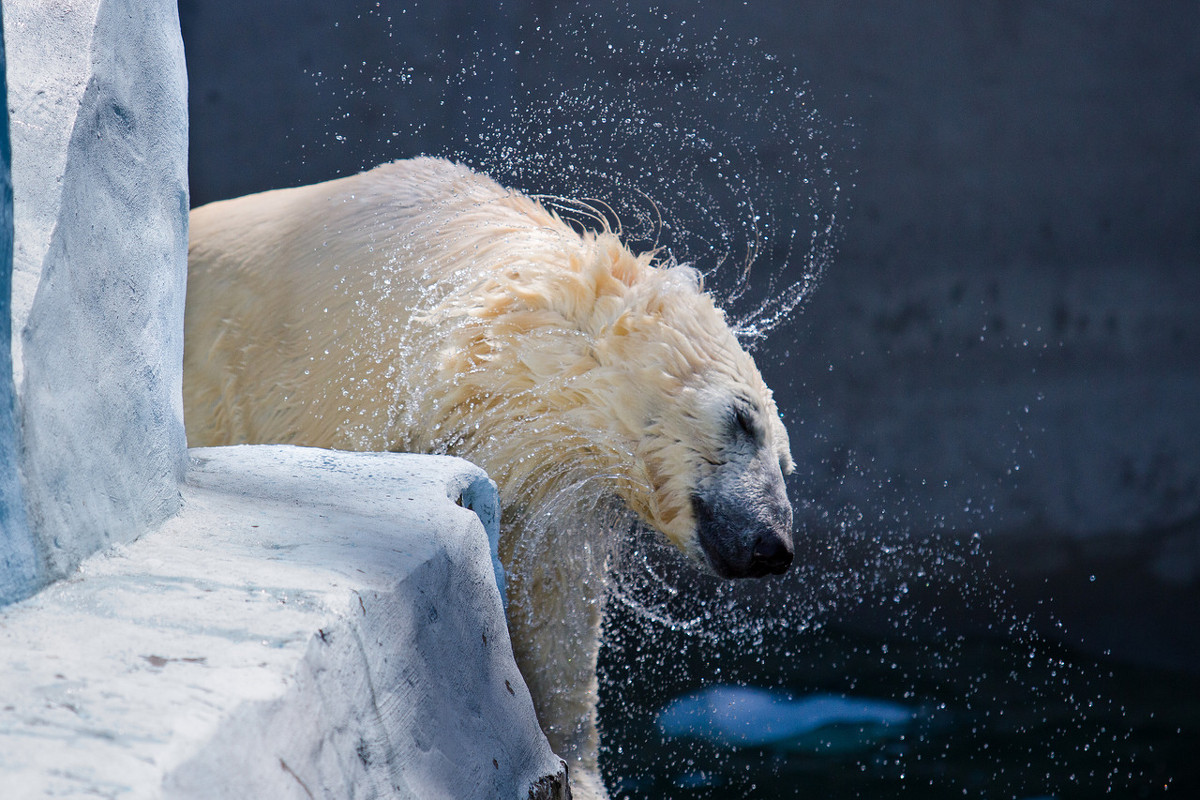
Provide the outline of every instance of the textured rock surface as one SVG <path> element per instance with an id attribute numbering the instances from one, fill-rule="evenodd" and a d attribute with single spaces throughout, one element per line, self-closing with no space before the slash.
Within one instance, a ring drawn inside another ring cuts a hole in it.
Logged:
<path id="1" fill-rule="evenodd" d="M 485 529 L 477 516 L 455 502 L 494 509 L 495 494 L 478 468 L 457 459 L 387 454 L 348 454 L 289 446 L 195 449 L 184 493 L 184 510 L 159 530 L 85 562 L 78 575 L 0 612 L 0 764 L 7 796 L 85 795 L 200 798 L 288 797 L 517 798 L 554 783 L 562 768 L 537 725 L 530 698 L 513 661 Z"/>
<path id="2" fill-rule="evenodd" d="M 15 421 L 15 401 L 11 364 L 10 327 L 0 323 L 0 605 L 25 596 L 36 586 L 36 564 L 33 540 L 26 522 L 24 500 L 16 466 L 19 461 L 19 441 Z M 0 321 L 8 320 L 11 301 L 13 214 L 11 171 L 11 155 L 7 114 L 0 119 Z M 5 61 L 4 42 L 0 36 L 0 102 L 6 98 Z"/>
<path id="3" fill-rule="evenodd" d="M 7 136 L 0 139 L 0 259 L 13 256 L 11 213 L 16 215 L 11 326 L 0 337 L 0 604 L 26 596 L 41 583 L 65 578 L 0 611 L 0 794 L 6 797 L 70 796 L 220 798 L 262 797 L 557 798 L 565 785 L 564 766 L 550 751 L 511 653 L 498 585 L 504 586 L 496 551 L 499 512 L 494 486 L 477 467 L 452 459 L 263 447 L 197 451 L 188 469 L 180 398 L 187 222 L 185 75 L 174 2 L 99 0 L 76 3 L 17 1 L 4 3 L 15 198 L 8 201 Z M 0 320 L 7 320 L 9 270 L 0 261 Z"/>
<path id="4" fill-rule="evenodd" d="M 177 511 L 186 454 L 180 401 L 183 295 L 186 268 L 187 148 L 186 77 L 175 3 L 164 0 L 98 0 L 69 4 L 37 2 L 5 2 L 4 25 L 8 49 L 16 240 L 12 327 L 27 504 L 49 579 L 65 574 L 87 555 L 109 543 L 129 541 Z"/>

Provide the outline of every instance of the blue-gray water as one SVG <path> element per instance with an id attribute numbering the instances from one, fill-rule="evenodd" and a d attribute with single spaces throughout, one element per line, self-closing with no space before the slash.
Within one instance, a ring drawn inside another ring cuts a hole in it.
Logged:
<path id="1" fill-rule="evenodd" d="M 804 581 L 819 581 L 825 566 L 807 570 L 777 592 L 739 586 L 744 608 L 734 608 L 702 578 L 698 594 L 720 606 L 696 625 L 670 625 L 636 603 L 611 602 L 607 625 L 608 647 L 602 655 L 603 770 L 609 785 L 620 798 L 1057 798 L 1200 797 L 1200 675 L 1090 655 L 1059 642 L 1052 616 L 1036 619 L 1014 611 L 1001 586 L 974 570 L 983 564 L 961 558 L 959 580 L 929 582 L 898 597 L 885 577 L 874 581 L 876 588 L 848 600 L 835 591 L 816 589 L 805 598 Z M 738 746 L 697 728 L 695 737 L 665 737 L 655 716 L 675 698 L 712 686 L 757 686 L 797 700 L 832 695 L 868 702 L 887 701 L 913 710 L 913 722 L 906 726 L 845 726 L 787 740 Z M 772 624 L 721 634 L 723 614 L 737 627 L 756 606 L 781 612 Z M 688 579 L 682 569 L 668 579 L 686 593 Z M 793 622 L 811 614 L 812 627 L 800 629 Z"/>

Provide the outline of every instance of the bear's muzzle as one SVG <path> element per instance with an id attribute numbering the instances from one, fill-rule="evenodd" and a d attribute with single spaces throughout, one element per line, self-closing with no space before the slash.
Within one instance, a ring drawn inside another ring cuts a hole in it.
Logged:
<path id="1" fill-rule="evenodd" d="M 787 498 L 782 474 L 776 462 L 758 456 L 745 465 L 730 464 L 720 469 L 706 487 L 691 497 L 699 542 L 711 568 L 720 576 L 726 579 L 756 577 L 786 572 L 794 557 L 792 537 L 792 508 Z"/>

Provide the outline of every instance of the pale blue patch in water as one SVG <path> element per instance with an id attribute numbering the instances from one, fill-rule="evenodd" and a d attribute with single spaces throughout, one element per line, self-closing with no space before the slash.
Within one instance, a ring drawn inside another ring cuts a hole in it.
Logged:
<path id="1" fill-rule="evenodd" d="M 791 750 L 808 750 L 826 752 L 848 752 L 873 747 L 881 741 L 897 738 L 910 728 L 920 715 L 919 709 L 884 700 L 832 695 L 810 695 L 796 699 L 784 693 L 749 687 L 715 686 L 675 699 L 658 714 L 658 726 L 667 737 L 702 739 L 720 747 L 772 747 Z"/>

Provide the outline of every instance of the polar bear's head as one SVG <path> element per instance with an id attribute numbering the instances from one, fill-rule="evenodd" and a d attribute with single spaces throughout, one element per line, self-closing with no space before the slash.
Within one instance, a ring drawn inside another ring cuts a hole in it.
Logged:
<path id="1" fill-rule="evenodd" d="M 737 341 L 722 312 L 702 289 L 699 274 L 687 266 L 647 267 L 638 272 L 622 312 L 598 333 L 594 350 L 600 373 L 609 386 L 608 412 L 619 419 L 634 457 L 633 469 L 642 471 L 645 480 L 625 482 L 616 489 L 628 505 L 684 552 L 725 579 L 784 573 L 793 559 L 792 510 L 785 492 L 784 476 L 793 470 L 787 435 L 770 392 L 753 361 Z"/>
<path id="2" fill-rule="evenodd" d="M 449 408 L 467 409 L 458 424 L 474 442 L 458 450 L 484 465 L 499 483 L 507 505 L 528 503 L 559 475 L 597 476 L 641 518 L 695 560 L 726 579 L 784 573 L 793 559 L 792 514 L 783 479 L 792 469 L 788 438 L 769 389 L 710 296 L 703 291 L 698 273 L 689 267 L 654 265 L 653 254 L 634 256 L 612 233 L 584 234 L 563 230 L 531 248 L 527 234 L 516 257 L 468 292 L 470 308 L 459 307 L 457 316 L 471 319 L 443 366 L 457 386 Z"/>

